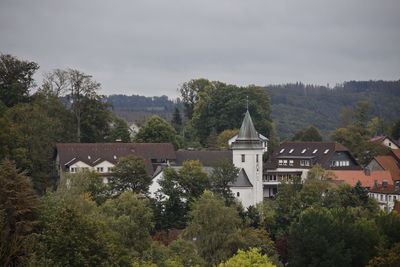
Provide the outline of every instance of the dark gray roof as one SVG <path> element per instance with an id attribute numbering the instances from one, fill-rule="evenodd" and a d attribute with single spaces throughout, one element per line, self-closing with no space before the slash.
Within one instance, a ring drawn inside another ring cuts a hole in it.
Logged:
<path id="1" fill-rule="evenodd" d="M 153 174 L 153 168 L 151 160 L 154 159 L 163 159 L 174 160 L 176 156 L 173 146 L 169 143 L 66 143 L 62 144 L 57 144 L 56 149 L 58 154 L 60 167 L 63 171 L 67 170 L 69 166 L 79 161 L 81 161 L 93 167 L 105 160 L 113 164 L 116 164 L 119 158 L 131 155 L 140 156 L 144 158 L 148 174 Z"/>
<path id="2" fill-rule="evenodd" d="M 228 159 L 228 160 L 232 161 L 232 151 L 228 150 L 224 151 L 177 151 L 176 154 L 176 165 L 182 165 L 184 161 L 199 160 L 202 164 L 204 166 L 213 166 L 217 163 L 224 159 Z"/>
<path id="3" fill-rule="evenodd" d="M 264 165 L 264 169 L 275 169 L 279 167 L 278 162 L 279 159 L 307 159 L 311 160 L 311 166 L 307 166 L 310 168 L 317 163 L 326 169 L 330 169 L 330 164 L 332 158 L 336 152 L 342 152 L 348 154 L 349 156 L 354 162 L 356 166 L 350 166 L 346 168 L 351 169 L 360 169 L 360 167 L 348 149 L 342 145 L 338 143 L 332 142 L 307 142 L 291 141 L 287 141 L 280 144 L 279 148 L 276 149 L 269 159 Z M 292 166 L 295 168 L 300 166 Z"/>
<path id="4" fill-rule="evenodd" d="M 249 111 L 247 109 L 246 113 L 236 140 L 232 145 L 232 149 L 262 149 L 262 143 L 258 133 L 257 132 L 252 121 Z"/>
<path id="5" fill-rule="evenodd" d="M 239 172 L 239 173 L 238 177 L 234 183 L 229 184 L 229 186 L 234 187 L 253 187 L 253 186 L 250 181 L 244 169 L 242 168 Z"/>

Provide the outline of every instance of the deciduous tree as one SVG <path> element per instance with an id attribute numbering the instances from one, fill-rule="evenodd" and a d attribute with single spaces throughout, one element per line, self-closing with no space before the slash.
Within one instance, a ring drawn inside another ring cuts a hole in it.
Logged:
<path id="1" fill-rule="evenodd" d="M 148 189 L 152 181 L 151 177 L 147 174 L 145 165 L 143 157 L 133 156 L 128 156 L 119 159 L 113 170 L 112 174 L 108 182 L 110 190 L 112 195 L 117 196 L 121 194 L 126 191 L 130 191 L 139 194 L 148 194 Z"/>

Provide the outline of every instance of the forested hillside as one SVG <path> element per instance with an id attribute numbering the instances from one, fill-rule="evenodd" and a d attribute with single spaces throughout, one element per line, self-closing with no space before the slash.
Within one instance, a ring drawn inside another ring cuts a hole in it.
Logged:
<path id="1" fill-rule="evenodd" d="M 266 87 L 271 99 L 272 117 L 277 127 L 277 132 L 281 139 L 290 138 L 295 132 L 312 124 L 318 128 L 327 137 L 330 131 L 341 126 L 341 120 L 339 115 L 344 107 L 354 107 L 358 101 L 366 101 L 371 103 L 372 111 L 372 116 L 380 117 L 391 123 L 400 117 L 400 80 L 398 81 L 354 81 L 346 82 L 333 88 L 328 88 L 324 86 L 305 85 L 301 83 L 281 85 L 272 85 Z"/>
<path id="2" fill-rule="evenodd" d="M 272 118 L 277 127 L 277 132 L 281 140 L 292 137 L 294 133 L 311 125 L 316 126 L 327 139 L 331 131 L 342 126 L 340 115 L 344 107 L 354 107 L 358 101 L 366 101 L 371 103 L 372 111 L 372 116 L 385 119 L 388 123 L 392 123 L 400 117 L 400 80 L 398 81 L 354 81 L 346 82 L 333 88 L 329 88 L 324 86 L 306 85 L 300 83 L 280 85 L 274 85 L 266 86 L 266 88 L 271 100 Z M 114 112 L 128 121 L 144 120 L 152 115 L 158 115 L 168 120 L 172 120 L 172 114 L 176 104 L 181 111 L 183 107 L 181 101 L 174 101 L 166 96 L 154 97 L 148 97 L 136 95 L 127 96 L 125 95 L 111 95 L 106 97 L 106 101 L 114 106 Z"/>

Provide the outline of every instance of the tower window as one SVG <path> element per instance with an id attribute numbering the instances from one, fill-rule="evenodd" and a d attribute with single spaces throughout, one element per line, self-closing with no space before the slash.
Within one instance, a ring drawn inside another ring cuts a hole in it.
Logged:
<path id="1" fill-rule="evenodd" d="M 241 161 L 244 162 L 245 162 L 245 154 L 242 154 L 241 157 Z"/>
<path id="2" fill-rule="evenodd" d="M 257 153 L 256 157 L 256 161 L 258 164 L 259 160 L 259 155 Z"/>
<path id="3" fill-rule="evenodd" d="M 240 197 L 240 192 L 237 192 L 236 196 L 237 194 L 237 197 Z"/>

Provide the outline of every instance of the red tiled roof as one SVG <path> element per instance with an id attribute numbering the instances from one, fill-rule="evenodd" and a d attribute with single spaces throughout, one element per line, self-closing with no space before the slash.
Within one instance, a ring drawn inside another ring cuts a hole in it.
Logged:
<path id="1" fill-rule="evenodd" d="M 383 169 L 390 172 L 393 180 L 397 180 L 400 179 L 400 169 L 397 162 L 393 157 L 389 156 L 376 156 L 374 158 Z"/>
<path id="2" fill-rule="evenodd" d="M 58 154 L 60 167 L 64 171 L 72 164 L 76 162 L 81 161 L 93 167 L 105 160 L 115 165 L 119 158 L 131 155 L 140 156 L 144 158 L 148 173 L 151 175 L 153 171 L 151 160 L 154 159 L 176 159 L 174 148 L 171 143 L 65 143 L 63 144 L 57 144 L 56 148 Z"/>
<path id="3" fill-rule="evenodd" d="M 370 191 L 372 193 L 390 194 L 400 194 L 400 189 L 397 185 L 397 187 L 394 185 L 389 184 L 387 185 L 380 185 L 376 187 L 371 188 Z"/>
<path id="4" fill-rule="evenodd" d="M 391 151 L 393 155 L 397 158 L 398 161 L 400 161 L 400 149 L 392 149 Z"/>
<path id="5" fill-rule="evenodd" d="M 345 183 L 349 184 L 354 187 L 359 180 L 363 186 L 372 188 L 376 180 L 378 184 L 382 184 L 383 181 L 387 181 L 389 184 L 393 184 L 391 175 L 389 171 L 370 171 L 370 175 L 366 175 L 363 170 L 335 170 L 331 172 L 333 172 L 336 177 L 333 177 L 334 183 L 338 183 L 335 181 L 341 181 Z"/>

